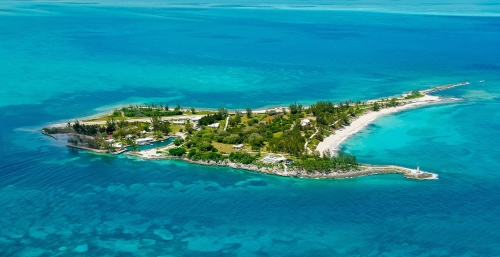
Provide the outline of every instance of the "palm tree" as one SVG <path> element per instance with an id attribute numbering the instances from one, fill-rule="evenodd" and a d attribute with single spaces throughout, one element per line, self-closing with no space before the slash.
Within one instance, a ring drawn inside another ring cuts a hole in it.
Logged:
<path id="1" fill-rule="evenodd" d="M 137 151 L 139 146 L 135 140 L 131 140 L 130 146 L 132 147 L 132 151 Z"/>

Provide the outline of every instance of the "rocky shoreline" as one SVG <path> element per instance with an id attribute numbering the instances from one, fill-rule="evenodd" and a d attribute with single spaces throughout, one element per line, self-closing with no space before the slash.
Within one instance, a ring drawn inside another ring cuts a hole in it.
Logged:
<path id="1" fill-rule="evenodd" d="M 421 180 L 434 179 L 438 178 L 437 174 L 427 172 L 419 171 L 397 166 L 379 166 L 361 165 L 358 170 L 354 170 L 342 172 L 334 171 L 336 172 L 308 172 L 302 169 L 299 169 L 284 165 L 282 169 L 279 165 L 267 166 L 255 164 L 246 164 L 236 163 L 225 160 L 223 162 L 205 161 L 193 161 L 183 157 L 182 160 L 191 163 L 202 165 L 213 166 L 230 167 L 236 169 L 241 169 L 266 174 L 288 177 L 315 179 L 340 179 L 353 178 L 372 175 L 383 174 L 402 174 L 405 178 Z"/>
<path id="2" fill-rule="evenodd" d="M 245 164 L 232 162 L 228 160 L 220 161 L 221 162 L 199 160 L 195 161 L 189 159 L 185 157 L 165 156 L 152 156 L 146 158 L 142 156 L 129 153 L 128 155 L 147 160 L 162 160 L 177 159 L 188 163 L 209 166 L 227 167 L 237 169 L 244 170 L 266 174 L 287 177 L 314 179 L 343 179 L 382 174 L 401 174 L 406 178 L 419 180 L 438 179 L 438 175 L 433 173 L 391 165 L 382 166 L 362 165 L 356 170 L 341 172 L 308 172 L 305 170 L 282 164 L 271 165 L 262 163 L 252 164 Z"/>

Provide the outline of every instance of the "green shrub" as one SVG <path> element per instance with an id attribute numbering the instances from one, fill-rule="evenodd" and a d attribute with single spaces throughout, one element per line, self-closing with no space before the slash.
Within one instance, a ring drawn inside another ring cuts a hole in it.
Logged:
<path id="1" fill-rule="evenodd" d="M 169 149 L 169 155 L 174 156 L 181 156 L 185 154 L 186 153 L 186 149 L 184 148 L 178 147 L 180 148 L 173 148 Z"/>

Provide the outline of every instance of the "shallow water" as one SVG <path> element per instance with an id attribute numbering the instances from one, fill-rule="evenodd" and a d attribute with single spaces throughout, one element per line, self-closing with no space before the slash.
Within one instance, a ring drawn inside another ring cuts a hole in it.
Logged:
<path id="1" fill-rule="evenodd" d="M 498 148 L 500 84 L 500 54 L 495 48 L 500 44 L 499 17 L 467 17 L 369 12 L 215 8 L 167 8 L 27 3 L 4 6 L 0 15 L 0 67 L 2 96 L 0 103 L 0 134 L 2 167 L 0 174 L 0 253 L 4 256 L 60 256 L 80 254 L 84 256 L 222 256 L 331 255 L 364 256 L 499 256 L 499 183 L 500 154 Z M 41 135 L 37 130 L 43 125 L 98 113 L 121 104 L 155 102 L 199 107 L 254 108 L 299 102 L 307 104 L 319 99 L 340 100 L 364 100 L 461 81 L 471 81 L 470 85 L 440 92 L 441 96 L 462 98 L 454 104 L 431 106 L 384 117 L 346 142 L 342 148 L 367 163 L 404 165 L 438 173 L 441 179 L 433 181 L 411 181 L 396 175 L 384 175 L 345 180 L 307 180 L 277 177 L 223 168 L 198 166 L 175 161 L 145 161 L 123 156 L 110 156 L 67 149 L 63 142 Z M 485 6 L 471 1 L 479 10 Z M 498 11 L 493 4 L 489 11 Z"/>

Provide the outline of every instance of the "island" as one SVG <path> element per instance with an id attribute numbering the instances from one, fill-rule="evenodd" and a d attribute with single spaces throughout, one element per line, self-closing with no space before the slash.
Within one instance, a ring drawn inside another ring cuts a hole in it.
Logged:
<path id="1" fill-rule="evenodd" d="M 213 110 L 197 110 L 193 108 L 183 108 L 178 104 L 172 108 L 165 104 L 128 105 L 94 118 L 80 120 L 49 126 L 42 129 L 42 133 L 57 139 L 66 136 L 68 147 L 106 154 L 125 154 L 134 158 L 141 158 L 150 160 L 175 159 L 202 165 L 223 166 L 274 175 L 303 178 L 350 178 L 378 174 L 402 174 L 405 178 L 418 179 L 438 179 L 438 174 L 422 171 L 418 168 L 413 169 L 391 165 L 372 165 L 359 163 L 355 156 L 340 151 L 340 144 L 346 139 L 381 116 L 427 105 L 456 101 L 458 99 L 433 96 L 432 92 L 470 84 L 463 82 L 421 90 L 415 90 L 401 96 L 367 101 L 348 101 L 336 103 L 329 101 L 320 101 L 308 106 L 296 103 L 287 106 L 255 110 L 250 109 L 230 111 L 224 108 Z"/>

